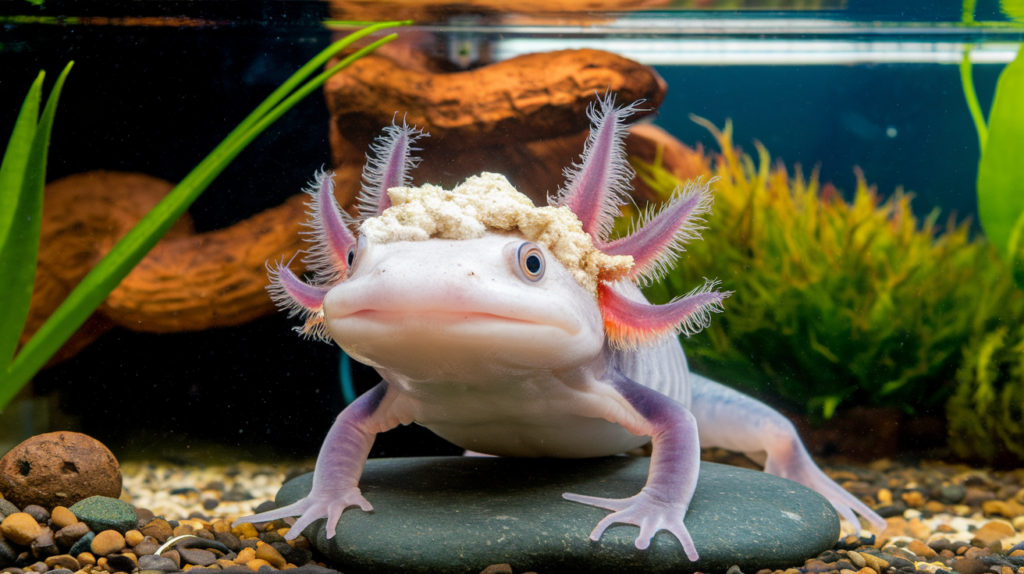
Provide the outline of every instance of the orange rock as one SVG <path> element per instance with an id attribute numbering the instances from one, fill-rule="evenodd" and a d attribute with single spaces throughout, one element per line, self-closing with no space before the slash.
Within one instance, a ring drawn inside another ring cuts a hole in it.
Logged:
<path id="1" fill-rule="evenodd" d="M 26 546 L 30 544 L 42 531 L 41 527 L 31 515 L 19 512 L 10 514 L 0 522 L 0 530 L 5 538 L 19 545 Z"/>
<path id="2" fill-rule="evenodd" d="M 48 508 L 67 506 L 94 495 L 116 498 L 121 494 L 122 478 L 120 468 L 115 457 L 103 444 L 89 436 L 79 433 L 62 431 L 37 435 L 28 439 L 9 451 L 0 461 L 0 489 L 6 498 L 19 507 L 35 504 Z M 67 479 L 69 471 L 73 473 L 74 480 Z"/>
<path id="3" fill-rule="evenodd" d="M 937 556 L 936 552 L 926 544 L 920 540 L 915 539 L 909 542 L 907 549 L 917 555 L 927 559 Z"/>
<path id="4" fill-rule="evenodd" d="M 912 491 L 914 490 L 905 492 L 901 495 L 902 500 L 911 508 L 921 508 L 925 505 L 925 500 L 922 494 L 918 491 Z"/>
<path id="5" fill-rule="evenodd" d="M 1011 525 L 1000 521 L 990 521 L 974 532 L 974 538 L 981 541 L 982 545 L 986 547 L 993 543 L 1014 535 L 1015 531 Z"/>
<path id="6" fill-rule="evenodd" d="M 1024 515 L 1024 505 L 1014 500 L 1002 501 L 996 500 L 982 502 L 982 509 L 986 516 L 999 515 L 1012 519 L 1018 516 Z"/>
<path id="7" fill-rule="evenodd" d="M 255 559 L 250 561 L 245 564 L 249 569 L 255 572 L 259 570 L 263 566 L 269 566 L 273 568 L 266 560 L 259 559 Z"/>

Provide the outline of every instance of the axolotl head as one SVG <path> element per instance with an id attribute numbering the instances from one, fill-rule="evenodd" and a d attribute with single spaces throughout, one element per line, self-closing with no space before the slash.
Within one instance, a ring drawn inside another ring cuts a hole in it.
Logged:
<path id="1" fill-rule="evenodd" d="M 375 367 L 421 381 L 513 377 L 524 371 L 571 369 L 593 360 L 607 347 L 631 348 L 659 340 L 666 335 L 700 330 L 728 294 L 715 291 L 712 281 L 666 305 L 649 305 L 621 286 L 629 280 L 640 283 L 658 278 L 700 228 L 701 216 L 709 211 L 712 198 L 707 184 L 689 184 L 659 210 L 646 213 L 638 230 L 622 239 L 608 240 L 614 217 L 625 200 L 631 173 L 623 153 L 624 122 L 636 105 L 617 108 L 608 96 L 587 111 L 594 124 L 580 163 L 567 171 L 568 183 L 546 206 L 537 207 L 500 175 L 483 172 L 449 191 L 433 185 L 410 187 L 408 173 L 416 164 L 414 143 L 425 134 L 407 126 L 390 126 L 372 148 L 376 155 L 366 164 L 358 218 L 349 218 L 335 201 L 331 176 L 322 172 L 310 190 L 312 248 L 305 261 L 315 273 L 311 284 L 303 282 L 284 265 L 271 269 L 271 292 L 277 302 L 305 320 L 297 330 L 308 336 L 338 343 L 351 357 Z"/>

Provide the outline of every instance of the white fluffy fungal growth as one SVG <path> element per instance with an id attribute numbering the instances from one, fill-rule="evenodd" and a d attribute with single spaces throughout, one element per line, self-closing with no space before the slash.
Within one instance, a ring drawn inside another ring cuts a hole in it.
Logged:
<path id="1" fill-rule="evenodd" d="M 376 244 L 400 241 L 419 241 L 435 238 L 462 240 L 480 238 L 489 230 L 518 231 L 528 240 L 546 247 L 570 273 L 580 285 L 596 296 L 598 280 L 612 280 L 624 276 L 634 264 L 631 256 L 609 256 L 598 250 L 574 213 L 567 207 L 536 207 L 529 198 L 516 190 L 503 175 L 485 172 L 468 180 L 451 190 L 428 184 L 421 187 L 398 187 L 387 190 L 393 204 L 379 216 L 366 219 L 359 228 L 361 232 Z"/>

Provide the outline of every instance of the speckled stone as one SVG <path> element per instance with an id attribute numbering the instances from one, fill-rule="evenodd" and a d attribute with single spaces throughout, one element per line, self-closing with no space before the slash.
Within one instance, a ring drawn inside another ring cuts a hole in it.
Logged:
<path id="1" fill-rule="evenodd" d="M 132 505 L 118 499 L 101 496 L 93 496 L 80 501 L 69 508 L 73 515 L 82 522 L 88 525 L 93 532 L 97 533 L 107 530 L 115 530 L 123 535 L 128 531 L 137 527 L 138 521 L 137 513 Z"/>
<path id="2" fill-rule="evenodd" d="M 634 547 L 638 526 L 612 525 L 599 542 L 591 542 L 588 535 L 608 511 L 564 500 L 561 495 L 565 492 L 624 499 L 637 493 L 646 483 L 650 459 L 623 457 L 576 460 L 449 457 L 370 460 L 359 486 L 376 511 L 371 514 L 350 508 L 338 524 L 337 536 L 328 541 L 321 518 L 302 533 L 345 574 L 381 574 L 401 567 L 404 574 L 423 573 L 477 574 L 491 564 L 510 563 L 514 571 L 637 573 L 724 571 L 734 564 L 744 571 L 788 567 L 816 556 L 834 545 L 839 536 L 839 518 L 831 505 L 819 494 L 796 483 L 764 473 L 710 463 L 701 463 L 700 479 L 685 522 L 701 558 L 690 563 L 676 537 L 662 530 L 645 552 Z M 302 499 L 311 487 L 312 473 L 287 482 L 277 494 L 278 506 Z"/>

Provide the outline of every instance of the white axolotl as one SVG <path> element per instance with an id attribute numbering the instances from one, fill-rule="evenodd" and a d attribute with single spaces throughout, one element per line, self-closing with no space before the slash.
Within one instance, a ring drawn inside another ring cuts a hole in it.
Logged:
<path id="1" fill-rule="evenodd" d="M 765 404 L 691 372 L 676 335 L 701 330 L 727 295 L 712 281 L 665 305 L 649 305 L 635 284 L 658 279 L 698 231 L 713 201 L 709 183 L 690 183 L 659 211 L 648 213 L 632 235 L 609 241 L 608 236 L 631 175 L 623 149 L 626 119 L 637 105 L 616 108 L 609 96 L 587 110 L 593 126 L 579 165 L 567 170 L 568 184 L 545 207 L 537 207 L 502 176 L 485 172 L 448 191 L 436 186 L 410 187 L 407 172 L 416 165 L 413 143 L 425 134 L 404 124 L 387 127 L 366 167 L 358 221 L 351 221 L 335 201 L 331 176 L 321 173 L 311 193 L 314 282 L 306 285 L 282 264 L 272 271 L 274 299 L 305 320 L 300 333 L 337 344 L 352 357 L 375 368 L 384 380 L 341 412 L 319 452 L 310 495 L 293 505 L 237 520 L 252 523 L 299 515 L 285 538 L 294 538 L 313 521 L 324 517 L 329 538 L 346 507 L 373 510 L 357 486 L 375 435 L 402 424 L 418 423 L 466 450 L 501 456 L 534 457 L 597 457 L 623 453 L 651 442 L 653 451 L 647 485 L 632 498 L 616 499 L 565 493 L 566 499 L 615 511 L 600 521 L 589 538 L 596 541 L 613 522 L 639 525 L 636 548 L 645 549 L 662 528 L 675 535 L 692 561 L 699 557 L 683 521 L 698 479 L 700 447 L 719 447 L 742 452 L 763 463 L 766 472 L 794 480 L 822 493 L 849 522 L 859 528 L 856 511 L 878 529 L 886 524 L 877 514 L 826 476 L 808 455 L 791 422 Z"/>

